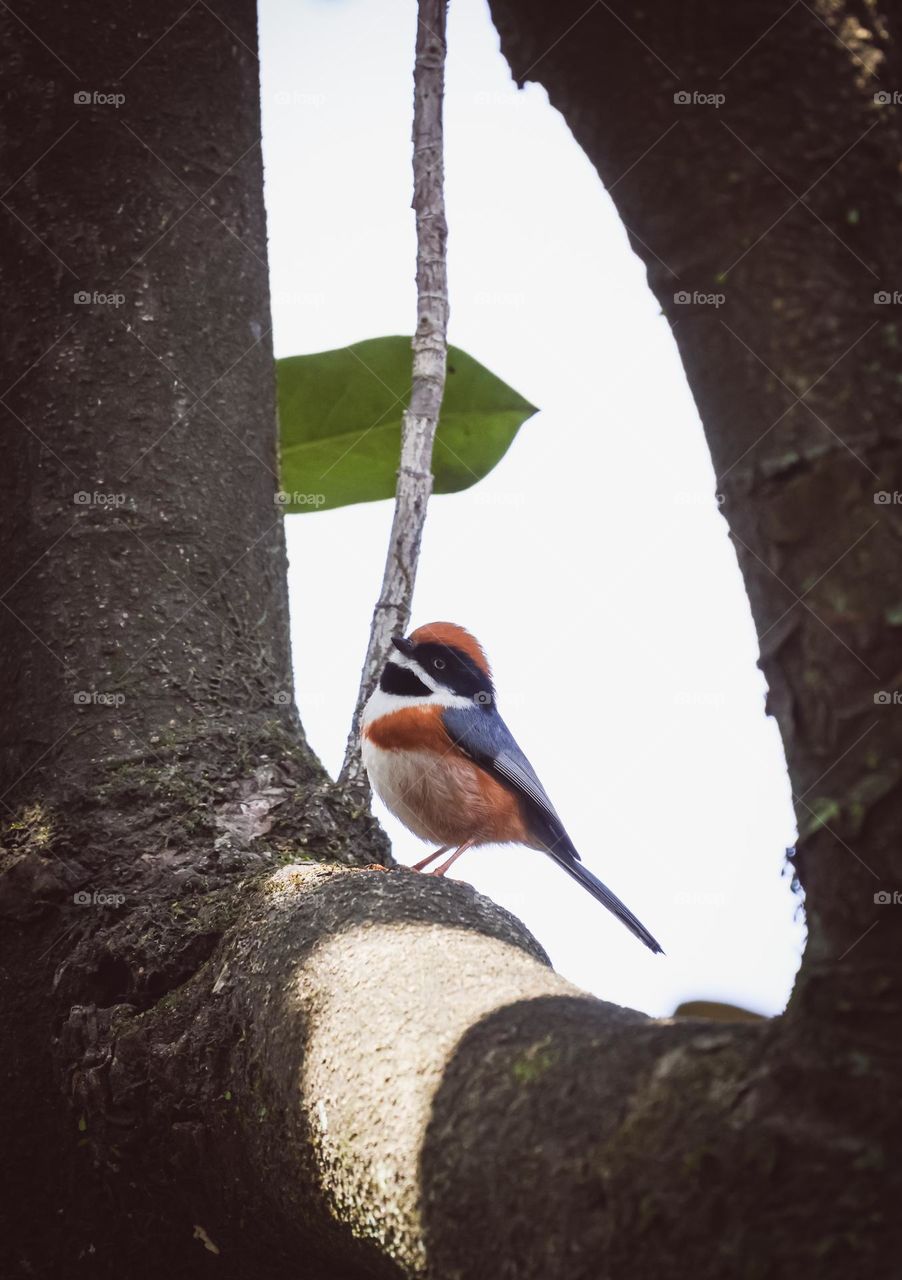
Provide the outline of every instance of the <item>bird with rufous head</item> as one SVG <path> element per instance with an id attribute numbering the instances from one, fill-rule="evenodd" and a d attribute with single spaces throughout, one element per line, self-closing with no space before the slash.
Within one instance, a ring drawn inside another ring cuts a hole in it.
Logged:
<path id="1" fill-rule="evenodd" d="M 432 874 L 440 877 L 469 849 L 486 844 L 519 844 L 544 852 L 600 902 L 654 953 L 663 951 L 658 942 L 617 896 L 586 868 L 537 775 L 498 712 L 492 675 L 484 650 L 472 634 L 456 623 L 436 622 L 419 627 L 406 637 L 393 636 L 393 651 L 366 706 L 362 722 L 362 756 L 372 787 L 389 809 L 413 834 L 440 847 L 412 868 L 419 872 L 445 853 L 451 854 Z"/>

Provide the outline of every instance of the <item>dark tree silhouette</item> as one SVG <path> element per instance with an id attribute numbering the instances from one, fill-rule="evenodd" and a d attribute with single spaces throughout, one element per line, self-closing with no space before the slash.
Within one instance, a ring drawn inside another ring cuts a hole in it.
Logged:
<path id="1" fill-rule="evenodd" d="M 4 720 L 0 868 L 3 1066 L 0 1272 L 26 1276 L 206 1276 L 662 1277 L 893 1276 L 899 1249 L 898 906 L 874 901 L 899 886 L 899 513 L 898 242 L 897 15 L 868 6 L 644 6 L 642 12 L 494 0 L 493 11 L 515 76 L 542 80 L 611 191 L 673 329 L 702 414 L 757 625 L 803 828 L 795 865 L 806 892 L 811 939 L 787 1015 L 760 1024 L 658 1023 L 579 994 L 556 976 L 521 925 L 463 885 L 356 867 L 390 859 L 383 835 L 311 755 L 292 707 L 277 470 L 260 157 L 255 15 L 251 0 L 68 5 L 49 14 L 27 0 L 1 12 L 9 89 L 2 102 L 5 317 L 1 401 L 7 433 L 0 644 Z M 321 602 L 306 602 L 312 625 L 328 626 Z"/>

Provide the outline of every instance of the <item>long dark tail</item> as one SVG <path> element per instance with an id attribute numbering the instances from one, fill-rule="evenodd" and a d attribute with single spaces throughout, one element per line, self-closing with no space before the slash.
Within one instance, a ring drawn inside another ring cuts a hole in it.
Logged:
<path id="1" fill-rule="evenodd" d="M 609 910 L 638 938 L 654 953 L 663 953 L 662 947 L 645 927 L 615 894 L 589 871 L 579 860 L 563 850 L 546 849 L 550 856 L 591 894 Z"/>

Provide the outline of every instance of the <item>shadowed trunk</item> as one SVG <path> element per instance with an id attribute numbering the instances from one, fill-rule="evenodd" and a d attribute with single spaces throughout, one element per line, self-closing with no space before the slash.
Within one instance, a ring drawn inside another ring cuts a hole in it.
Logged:
<path id="1" fill-rule="evenodd" d="M 759 4 L 736 11 L 721 5 L 647 5 L 641 14 L 568 4 L 556 11 L 495 1 L 492 7 L 515 78 L 541 80 L 608 186 L 675 336 L 711 447 L 718 488 L 751 600 L 773 712 L 784 739 L 799 824 L 796 870 L 805 890 L 811 945 L 795 1001 L 816 999 L 810 979 L 820 975 L 834 994 L 883 1005 L 886 979 L 897 976 L 898 926 L 874 898 L 899 886 L 902 746 L 899 544 L 902 533 L 902 394 L 898 350 L 902 268 L 899 106 L 891 101 L 899 62 L 890 17 L 873 7 Z"/>
<path id="2" fill-rule="evenodd" d="M 293 706 L 282 519 L 277 503 L 277 453 L 262 178 L 255 5 L 233 0 L 212 12 L 204 6 L 70 5 L 49 20 L 37 4 L 0 12 L 7 77 L 17 84 L 3 101 L 3 412 L 7 464 L 2 473 L 3 568 L 0 595 L 0 701 L 4 710 L 0 764 L 4 1158 L 0 1203 L 2 1274 L 121 1274 L 157 1273 L 163 1258 L 182 1269 L 205 1250 L 176 1224 L 196 1167 L 160 1163 L 138 1187 L 128 1172 L 134 1150 L 152 1146 L 139 1089 L 122 1105 L 102 1032 L 133 1025 L 203 967 L 243 904 L 250 876 L 295 855 L 383 862 L 389 856 L 372 820 L 349 809 L 305 745 Z M 171 1139 L 202 1060 L 178 1056 L 185 1077 L 173 1080 L 164 1133 Z M 236 1032 L 223 1025 L 204 1051 L 222 1053 Z"/>
<path id="3" fill-rule="evenodd" d="M 515 75 L 542 79 L 615 197 L 674 330 L 706 427 L 758 627 L 803 829 L 797 863 L 811 914 L 811 940 L 788 1015 L 762 1024 L 659 1023 L 582 995 L 556 976 L 522 926 L 464 885 L 351 867 L 390 859 L 383 835 L 309 753 L 291 703 L 283 540 L 278 511 L 253 4 L 155 8 L 104 3 L 45 13 L 30 2 L 0 15 L 17 93 L 4 99 L 4 416 L 7 433 L 0 684 L 3 706 L 1 901 L 4 1171 L 0 1199 L 0 1268 L 5 1276 L 287 1276 L 724 1277 L 892 1275 L 898 1253 L 898 908 L 873 898 L 899 885 L 899 705 L 875 700 L 899 675 L 898 506 L 872 494 L 901 491 L 895 301 L 873 302 L 899 285 L 897 108 L 872 96 L 892 83 L 887 25 L 809 9 L 645 6 L 644 15 L 578 6 L 493 5 Z M 673 101 L 685 92 L 724 95 L 724 104 Z M 848 46 L 882 78 L 872 83 Z"/>

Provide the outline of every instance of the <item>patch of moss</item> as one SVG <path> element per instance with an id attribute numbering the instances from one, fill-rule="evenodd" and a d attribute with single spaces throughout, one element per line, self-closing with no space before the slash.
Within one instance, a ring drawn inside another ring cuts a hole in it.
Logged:
<path id="1" fill-rule="evenodd" d="M 811 816 L 805 824 L 801 833 L 801 838 L 807 838 L 822 828 L 839 818 L 841 811 L 840 804 L 836 800 L 824 797 L 818 797 L 811 806 Z"/>
<path id="2" fill-rule="evenodd" d="M 54 837 L 54 826 L 52 818 L 46 807 L 39 803 L 33 803 L 23 807 L 17 814 L 0 828 L 1 834 L 0 853 L 20 853 L 30 849 L 46 853 L 52 845 Z"/>
<path id="3" fill-rule="evenodd" d="M 556 1054 L 550 1049 L 551 1037 L 549 1036 L 528 1048 L 515 1059 L 510 1067 L 515 1080 L 520 1084 L 527 1085 L 531 1084 L 542 1078 L 554 1065 L 556 1061 Z"/>

